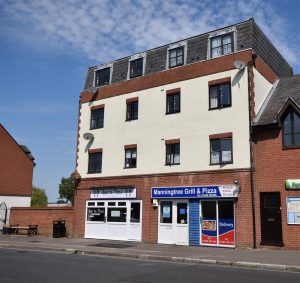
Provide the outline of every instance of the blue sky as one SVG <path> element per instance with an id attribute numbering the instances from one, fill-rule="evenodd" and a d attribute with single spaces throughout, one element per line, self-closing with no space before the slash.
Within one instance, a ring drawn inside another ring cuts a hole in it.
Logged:
<path id="1" fill-rule="evenodd" d="M 83 88 L 87 67 L 105 62 L 161 45 L 205 32 L 254 17 L 255 20 L 294 69 L 294 73 L 300 73 L 300 0 L 243 0 L 239 1 L 225 0 L 193 0 L 172 1 L 164 0 L 146 0 L 140 1 L 118 0 L 92 0 L 88 1 L 70 0 L 1 0 L 0 5 L 0 116 L 0 121 L 16 140 L 19 144 L 26 144 L 35 156 L 37 165 L 34 171 L 33 185 L 45 188 L 50 201 L 55 202 L 58 196 L 58 187 L 61 177 L 68 177 L 75 169 L 77 119 L 79 94 Z"/>

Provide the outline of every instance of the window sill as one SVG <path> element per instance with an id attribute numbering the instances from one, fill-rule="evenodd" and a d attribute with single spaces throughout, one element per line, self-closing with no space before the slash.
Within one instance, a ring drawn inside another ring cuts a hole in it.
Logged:
<path id="1" fill-rule="evenodd" d="M 211 163 L 208 165 L 212 166 L 217 165 L 222 165 L 233 164 L 233 161 L 229 162 L 225 162 L 217 163 Z"/>
<path id="2" fill-rule="evenodd" d="M 184 63 L 180 63 L 182 64 L 178 64 L 173 66 L 168 66 L 169 69 L 176 68 L 174 67 L 179 67 L 184 65 Z"/>
<path id="3" fill-rule="evenodd" d="M 139 119 L 137 118 L 133 119 L 126 119 L 125 122 L 135 121 Z"/>
<path id="4" fill-rule="evenodd" d="M 165 166 L 171 166 L 169 167 L 179 165 L 181 164 L 179 163 L 167 164 L 166 162 Z"/>
<path id="5" fill-rule="evenodd" d="M 137 168 L 137 166 L 133 166 L 129 167 L 123 167 L 123 169 L 130 169 Z"/>
<path id="6" fill-rule="evenodd" d="M 87 172 L 87 174 L 99 174 L 103 172 L 101 171 L 97 172 Z"/>
<path id="7" fill-rule="evenodd" d="M 297 146 L 285 147 L 283 145 L 282 150 L 287 150 L 300 149 L 300 146 Z"/>
<path id="8" fill-rule="evenodd" d="M 169 115 L 181 113 L 181 111 L 178 111 L 174 112 L 166 112 L 165 115 Z"/>
<path id="9" fill-rule="evenodd" d="M 91 128 L 88 130 L 95 130 L 105 128 L 103 127 L 100 127 L 96 128 Z"/>
<path id="10" fill-rule="evenodd" d="M 215 110 L 220 110 L 225 108 L 229 108 L 233 106 L 230 104 L 231 105 L 222 106 L 213 108 L 209 108 L 208 111 Z"/>
<path id="11" fill-rule="evenodd" d="M 129 76 L 129 79 L 131 79 L 143 76 L 143 74 L 139 74 L 137 75 Z"/>

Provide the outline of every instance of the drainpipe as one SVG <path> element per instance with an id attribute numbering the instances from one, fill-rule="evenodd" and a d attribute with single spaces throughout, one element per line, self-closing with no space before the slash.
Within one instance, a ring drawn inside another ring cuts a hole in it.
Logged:
<path id="1" fill-rule="evenodd" d="M 253 227 L 253 248 L 255 249 L 257 248 L 256 241 L 256 217 L 255 202 L 254 181 L 254 180 L 253 151 L 252 131 L 251 127 L 252 123 L 251 94 L 251 84 L 252 80 L 250 76 L 250 68 L 252 69 L 255 65 L 255 60 L 257 56 L 254 52 L 252 55 L 252 60 L 248 62 L 247 66 L 248 82 L 248 96 L 249 126 L 249 138 L 250 158 L 250 176 L 251 196 L 252 209 Z"/>

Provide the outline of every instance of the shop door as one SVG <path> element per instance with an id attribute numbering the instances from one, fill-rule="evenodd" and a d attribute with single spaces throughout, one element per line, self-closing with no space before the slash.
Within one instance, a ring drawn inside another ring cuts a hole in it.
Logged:
<path id="1" fill-rule="evenodd" d="M 282 246 L 283 245 L 282 236 L 281 208 L 280 201 L 280 192 L 276 193 L 260 193 L 261 218 L 261 244 L 266 244 Z"/>
<path id="2" fill-rule="evenodd" d="M 141 209 L 141 202 L 139 201 L 137 202 L 129 202 L 130 208 L 130 213 L 129 228 L 128 239 L 131 240 L 135 240 L 140 241 L 141 239 L 141 232 L 142 234 L 141 227 L 141 214 L 142 216 Z"/>
<path id="3" fill-rule="evenodd" d="M 174 200 L 172 201 L 160 201 L 159 210 L 159 216 L 158 239 L 158 243 L 171 244 L 184 245 L 188 245 L 188 202 L 184 200 Z"/>
<path id="4" fill-rule="evenodd" d="M 217 245 L 217 241 L 218 241 L 217 237 L 218 233 L 217 228 L 217 218 L 216 201 L 202 201 L 201 204 L 201 244 L 204 245 Z"/>
<path id="5" fill-rule="evenodd" d="M 219 246 L 234 247 L 235 243 L 235 219 L 234 204 L 233 200 L 209 200 L 200 202 L 201 210 L 201 245 L 208 245 Z"/>
<path id="6" fill-rule="evenodd" d="M 159 217 L 158 238 L 158 243 L 171 244 L 175 243 L 174 242 L 173 235 L 174 234 L 173 227 L 173 202 L 171 201 L 160 201 L 159 210 Z"/>
<path id="7" fill-rule="evenodd" d="M 187 201 L 175 201 L 173 205 L 174 212 L 174 216 L 176 216 L 174 234 L 175 244 L 180 245 L 188 245 L 188 205 Z"/>

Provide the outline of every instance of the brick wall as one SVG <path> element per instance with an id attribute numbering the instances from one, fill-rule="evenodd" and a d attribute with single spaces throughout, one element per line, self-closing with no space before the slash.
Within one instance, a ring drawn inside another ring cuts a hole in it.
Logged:
<path id="1" fill-rule="evenodd" d="M 58 220 L 65 220 L 67 231 L 67 235 L 72 235 L 73 227 L 74 211 L 73 207 L 57 207 L 35 208 L 24 208 L 14 207 L 16 208 L 11 208 L 10 213 L 10 224 L 18 224 L 21 226 L 25 226 L 29 225 L 34 224 L 38 225 L 38 231 L 40 235 L 52 236 L 53 232 L 53 221 Z"/>
<path id="2" fill-rule="evenodd" d="M 291 197 L 295 196 L 300 197 L 300 190 L 291 190 L 287 191 L 285 188 L 285 181 L 288 179 L 300 179 L 300 149 L 282 149 L 282 136 L 281 129 L 270 129 L 256 134 L 254 138 L 254 167 L 255 195 L 256 217 L 257 243 L 259 244 L 261 240 L 260 197 L 259 192 L 280 192 L 281 198 L 282 227 L 283 231 L 283 242 L 285 248 L 295 248 L 300 249 L 300 225 L 287 225 L 287 213 L 286 198 L 287 196 Z"/>
<path id="3" fill-rule="evenodd" d="M 3 127 L 0 123 L 0 125 L 0 167 L 0 195 L 9 196 L 31 196 L 32 184 L 32 180 L 33 170 L 34 164 L 15 141 Z"/>
<path id="4" fill-rule="evenodd" d="M 86 201 L 89 197 L 91 187 L 112 186 L 129 186 L 134 185 L 137 189 L 137 199 L 143 200 L 142 241 L 156 243 L 158 236 L 158 209 L 152 207 L 150 195 L 151 188 L 157 186 L 182 186 L 205 185 L 216 185 L 233 184 L 234 180 L 239 180 L 241 187 L 241 192 L 236 204 L 236 242 L 238 247 L 251 247 L 253 244 L 251 204 L 250 183 L 250 175 L 249 170 L 224 170 L 220 171 L 213 171 L 189 173 L 156 175 L 104 178 L 84 179 L 79 183 L 75 197 L 74 214 L 74 236 L 83 238 L 84 234 L 85 217 Z"/>

